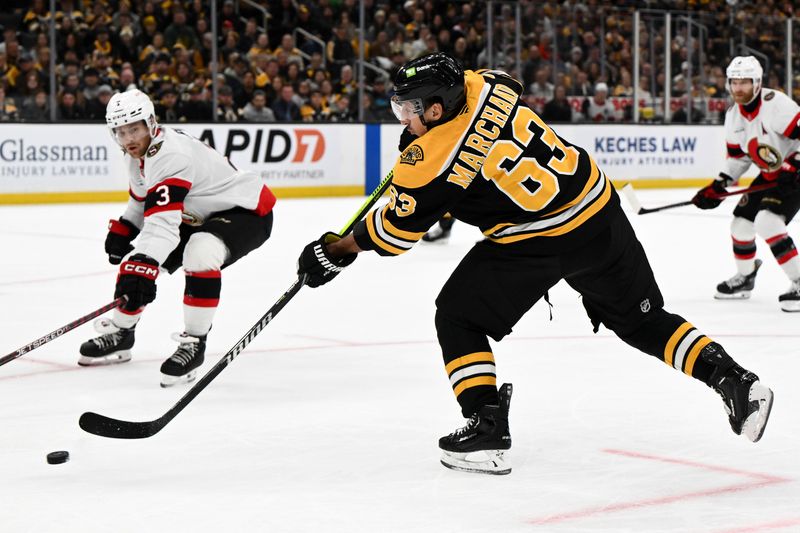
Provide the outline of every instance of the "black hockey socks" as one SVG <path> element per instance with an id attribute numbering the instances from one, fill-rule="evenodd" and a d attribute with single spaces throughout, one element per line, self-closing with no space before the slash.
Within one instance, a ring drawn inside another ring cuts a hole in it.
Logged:
<path id="1" fill-rule="evenodd" d="M 442 349 L 445 368 L 456 398 L 460 405 L 463 416 L 469 417 L 485 405 L 498 405 L 498 397 L 494 356 L 485 335 L 461 326 L 443 316 L 442 312 L 437 312 L 435 320 L 439 342 Z"/>

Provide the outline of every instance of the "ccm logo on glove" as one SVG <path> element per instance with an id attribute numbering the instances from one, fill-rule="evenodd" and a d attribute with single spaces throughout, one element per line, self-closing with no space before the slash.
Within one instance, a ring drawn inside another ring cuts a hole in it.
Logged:
<path id="1" fill-rule="evenodd" d="M 157 278 L 159 270 L 158 268 L 147 264 L 128 261 L 121 266 L 121 272 L 125 274 L 134 274 L 153 280 Z"/>

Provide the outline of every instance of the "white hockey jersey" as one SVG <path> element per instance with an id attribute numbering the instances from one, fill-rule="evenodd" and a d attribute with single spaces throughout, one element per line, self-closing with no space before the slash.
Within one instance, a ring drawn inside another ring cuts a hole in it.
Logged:
<path id="1" fill-rule="evenodd" d="M 736 104 L 728 109 L 725 118 L 725 127 L 727 150 L 724 173 L 736 180 L 749 168 L 751 162 L 756 165 L 767 180 L 777 179 L 778 173 L 785 160 L 790 159 L 800 148 L 800 107 L 784 93 L 771 89 L 763 88 L 754 110 L 750 113 L 741 105 Z"/>
<path id="2" fill-rule="evenodd" d="M 130 199 L 123 217 L 141 230 L 133 254 L 143 253 L 163 263 L 180 242 L 180 224 L 200 225 L 215 213 L 238 207 L 253 211 L 261 217 L 270 212 L 275 203 L 275 197 L 256 173 L 238 170 L 221 154 L 201 141 L 182 132 L 168 127 L 160 126 L 145 156 L 140 159 L 124 154 L 129 172 Z"/>

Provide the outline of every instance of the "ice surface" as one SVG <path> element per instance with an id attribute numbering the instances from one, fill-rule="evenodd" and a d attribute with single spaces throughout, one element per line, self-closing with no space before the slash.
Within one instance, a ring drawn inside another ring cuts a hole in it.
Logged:
<path id="1" fill-rule="evenodd" d="M 495 477 L 453 472 L 438 464 L 437 438 L 463 424 L 443 368 L 433 325 L 434 299 L 452 268 L 480 236 L 478 230 L 457 222 L 448 245 L 422 244 L 395 260 L 366 254 L 331 284 L 315 290 L 304 288 L 238 358 L 158 436 L 142 441 L 109 440 L 83 433 L 76 422 L 87 409 L 129 420 L 150 420 L 163 414 L 187 389 L 160 389 L 158 367 L 175 347 L 168 334 L 182 329 L 182 274 L 159 279 L 159 296 L 139 325 L 133 361 L 113 368 L 78 368 L 78 345 L 94 334 L 88 324 L 0 368 L 0 532 L 437 532 L 711 532 L 800 531 L 800 386 L 800 316 L 780 312 L 776 298 L 789 284 L 761 241 L 758 254 L 766 261 L 750 301 L 714 301 L 714 285 L 734 274 L 728 231 L 732 199 L 716 210 L 704 213 L 690 207 L 641 216 L 629 214 L 651 260 L 669 308 L 721 342 L 742 365 L 758 373 L 776 393 L 775 407 L 763 440 L 755 445 L 731 433 L 719 397 L 708 388 L 624 344 L 603 329 L 595 336 L 575 292 L 562 283 L 553 290 L 554 320 L 540 301 L 503 342 L 494 345 L 499 380 L 513 382 L 511 476 Z M 107 219 L 121 214 L 122 204 L 0 207 L 1 356 L 112 300 L 115 269 L 107 264 L 103 249 Z M 303 245 L 326 230 L 338 230 L 360 206 L 362 198 L 283 200 L 277 205 L 274 235 L 266 245 L 224 272 L 222 301 L 209 344 L 206 370 L 241 337 L 293 281 L 296 258 Z M 645 207 L 688 199 L 693 190 L 638 191 Z M 68 449 L 72 459 L 64 465 L 47 465 L 47 452 Z M 797 223 L 789 230 L 800 239 Z"/>

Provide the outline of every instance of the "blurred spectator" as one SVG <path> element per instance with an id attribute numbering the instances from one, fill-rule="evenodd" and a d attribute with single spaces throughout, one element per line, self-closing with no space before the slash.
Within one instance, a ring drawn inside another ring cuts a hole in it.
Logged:
<path id="1" fill-rule="evenodd" d="M 224 85 L 218 90 L 218 104 L 216 113 L 217 119 L 221 122 L 239 122 L 239 112 L 234 105 L 233 96 L 233 91 L 230 86 Z"/>
<path id="2" fill-rule="evenodd" d="M 535 98 L 546 102 L 552 99 L 554 94 L 554 86 L 548 79 L 549 69 L 541 68 L 535 73 L 535 82 L 529 86 L 529 95 Z"/>
<path id="3" fill-rule="evenodd" d="M 572 108 L 567 99 L 566 88 L 562 85 L 558 85 L 554 90 L 554 97 L 544 105 L 543 111 L 541 117 L 546 123 L 557 122 L 572 122 Z"/>
<path id="4" fill-rule="evenodd" d="M 691 120 L 690 122 L 687 111 L 689 104 L 689 94 L 684 94 L 680 99 L 680 107 L 673 113 L 671 121 L 674 123 L 699 123 L 703 121 L 705 117 L 705 115 L 701 109 L 696 105 L 692 105 Z"/>
<path id="5" fill-rule="evenodd" d="M 341 68 L 340 78 L 334 85 L 333 89 L 335 94 L 351 96 L 357 91 L 357 85 L 354 78 L 353 69 L 350 65 L 346 65 Z"/>
<path id="6" fill-rule="evenodd" d="M 57 118 L 60 120 L 81 120 L 85 118 L 84 111 L 79 104 L 76 89 L 68 88 L 63 90 L 59 98 L 59 103 L 57 113 Z"/>
<path id="7" fill-rule="evenodd" d="M 252 99 L 244 108 L 242 113 L 243 119 L 249 122 L 275 122 L 275 115 L 269 107 L 266 107 L 266 96 L 263 90 L 256 90 L 253 94 Z"/>
<path id="8" fill-rule="evenodd" d="M 96 68 L 90 67 L 85 70 L 83 76 L 83 89 L 82 91 L 84 100 L 87 101 L 96 98 L 99 93 L 100 84 L 99 81 L 99 74 Z"/>
<path id="9" fill-rule="evenodd" d="M 596 84 L 594 91 L 594 96 L 585 100 L 582 107 L 582 112 L 586 120 L 594 122 L 606 122 L 615 120 L 615 109 L 613 104 L 607 99 L 608 93 L 608 87 L 606 83 L 601 82 Z"/>
<path id="10" fill-rule="evenodd" d="M 16 121 L 18 117 L 18 110 L 12 99 L 6 97 L 6 93 L 4 87 L 0 84 L 0 121 L 5 122 Z"/>
<path id="11" fill-rule="evenodd" d="M 108 103 L 113 93 L 113 91 L 110 85 L 105 84 L 98 87 L 94 97 L 86 97 L 85 111 L 87 120 L 100 121 L 105 121 L 105 116 Z M 86 96 L 86 92 L 84 88 L 84 95 Z"/>
<path id="12" fill-rule="evenodd" d="M 356 56 L 355 51 L 350 41 L 347 37 L 347 28 L 343 25 L 338 25 L 335 30 L 333 38 L 327 43 L 326 55 L 328 61 L 332 68 L 331 69 L 333 75 L 338 77 L 339 70 L 345 65 L 352 64 Z"/>
<path id="13" fill-rule="evenodd" d="M 47 91 L 43 89 L 38 89 L 31 99 L 26 99 L 20 113 L 20 118 L 26 122 L 50 122 L 50 116 L 49 97 Z"/>
<path id="14" fill-rule="evenodd" d="M 164 33 L 165 43 L 168 48 L 172 48 L 177 43 L 181 43 L 185 48 L 190 49 L 198 48 L 199 43 L 198 38 L 193 28 L 186 24 L 186 15 L 182 7 L 175 7 L 173 13 L 172 24 L 165 29 Z M 180 6 L 180 4 L 175 5 Z"/>
<path id="15" fill-rule="evenodd" d="M 259 35 L 256 21 L 252 17 L 247 20 L 244 31 L 242 33 L 239 38 L 239 42 L 237 48 L 240 53 L 245 54 L 254 46 Z"/>
<path id="16" fill-rule="evenodd" d="M 330 122 L 346 123 L 355 121 L 356 117 L 350 108 L 350 98 L 346 95 L 341 95 L 335 102 L 334 107 L 329 116 Z"/>
<path id="17" fill-rule="evenodd" d="M 282 53 L 285 54 L 287 64 L 293 63 L 297 63 L 300 68 L 303 69 L 303 59 L 299 50 L 295 46 L 295 41 L 291 34 L 288 33 L 282 36 L 280 46 L 273 51 L 273 55 L 277 56 Z"/>
<path id="18" fill-rule="evenodd" d="M 173 88 L 167 88 L 162 91 L 159 99 L 155 105 L 155 111 L 158 118 L 159 122 L 169 124 L 186 122 L 187 118 L 183 103 L 179 100 L 177 91 Z"/>
<path id="19" fill-rule="evenodd" d="M 272 105 L 272 109 L 275 115 L 276 120 L 282 122 L 291 122 L 300 121 L 300 110 L 294 99 L 294 91 L 291 85 L 286 84 L 282 86 L 277 100 Z"/>
<path id="20" fill-rule="evenodd" d="M 329 109 L 324 102 L 322 92 L 318 89 L 312 90 L 309 101 L 304 104 L 301 108 L 301 117 L 303 122 L 322 122 L 327 121 L 330 113 Z"/>

